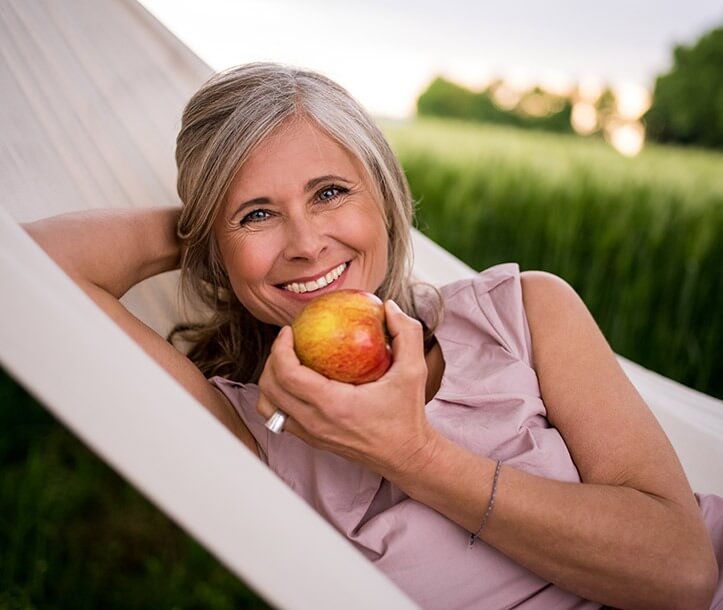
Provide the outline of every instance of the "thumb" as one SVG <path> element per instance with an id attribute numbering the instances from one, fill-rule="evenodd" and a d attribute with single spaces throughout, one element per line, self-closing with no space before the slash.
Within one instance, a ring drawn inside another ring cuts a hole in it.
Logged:
<path id="1" fill-rule="evenodd" d="M 283 326 L 279 332 L 272 346 L 272 351 L 280 358 L 291 363 L 299 364 L 299 363 L 294 350 L 293 330 L 288 326 Z"/>
<path id="2" fill-rule="evenodd" d="M 424 353 L 423 342 L 423 328 L 419 321 L 405 314 L 393 300 L 386 300 L 385 305 L 386 324 L 392 339 L 393 362 L 402 364 L 422 358 Z"/>

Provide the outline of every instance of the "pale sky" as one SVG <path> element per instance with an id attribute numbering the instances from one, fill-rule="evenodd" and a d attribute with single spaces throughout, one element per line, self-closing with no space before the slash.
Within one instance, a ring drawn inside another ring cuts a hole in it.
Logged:
<path id="1" fill-rule="evenodd" d="M 144 5 L 215 70 L 244 62 L 262 60 L 276 61 L 318 70 L 341 83 L 375 115 L 401 118 L 412 115 L 416 98 L 435 74 L 442 74 L 470 86 L 480 86 L 496 75 L 522 83 L 594 81 L 614 85 L 630 83 L 652 88 L 656 74 L 669 69 L 673 44 L 690 44 L 704 32 L 723 24 L 723 4 L 718 0 L 609 0 L 605 3 L 574 0 L 513 0 L 475 3 L 468 0 L 302 0 L 140 0 Z"/>

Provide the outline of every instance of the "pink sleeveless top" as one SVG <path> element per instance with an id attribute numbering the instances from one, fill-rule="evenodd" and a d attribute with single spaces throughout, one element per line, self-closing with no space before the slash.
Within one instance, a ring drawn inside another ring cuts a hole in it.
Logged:
<path id="1" fill-rule="evenodd" d="M 210 380 L 227 396 L 251 431 L 268 466 L 416 602 L 427 609 L 510 608 L 536 609 L 597 608 L 601 605 L 586 601 L 545 581 L 480 541 L 468 548 L 469 532 L 427 507 L 411 499 L 379 475 L 341 457 L 312 448 L 290 434 L 270 434 L 255 408 L 259 388 L 215 377 Z M 470 279 L 458 281 L 441 289 L 444 305 L 443 319 L 435 334 L 444 355 L 445 370 L 438 394 L 425 406 L 430 423 L 446 437 L 473 452 L 504 461 L 506 465 L 556 480 L 579 482 L 579 475 L 560 433 L 548 423 L 532 361 L 530 336 L 523 306 L 518 265 L 514 264 L 497 265 Z M 718 561 L 723 561 L 723 500 L 709 495 L 703 512 L 710 527 L 717 527 Z"/>

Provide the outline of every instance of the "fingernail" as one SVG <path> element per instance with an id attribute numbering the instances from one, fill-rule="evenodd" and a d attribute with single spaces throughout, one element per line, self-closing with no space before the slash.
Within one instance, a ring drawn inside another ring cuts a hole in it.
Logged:
<path id="1" fill-rule="evenodd" d="M 394 312 L 402 312 L 401 308 L 396 304 L 396 302 L 391 299 L 390 298 L 387 302 Z"/>

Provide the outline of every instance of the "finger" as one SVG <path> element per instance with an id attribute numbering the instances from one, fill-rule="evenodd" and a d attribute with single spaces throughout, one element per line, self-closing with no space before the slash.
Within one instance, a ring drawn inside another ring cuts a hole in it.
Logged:
<path id="1" fill-rule="evenodd" d="M 303 439 L 309 438 L 307 434 L 304 430 L 293 417 L 284 411 L 286 418 L 282 429 L 276 433 L 284 432 L 288 432 Z M 261 415 L 265 422 L 269 421 L 273 414 L 280 410 L 274 406 L 272 402 L 268 400 L 265 396 L 260 395 L 257 404 L 257 412 Z"/>
<path id="2" fill-rule="evenodd" d="M 316 403 L 331 390 L 333 384 L 340 385 L 334 381 L 301 364 L 294 350 L 293 333 L 290 327 L 284 327 L 280 332 L 272 349 L 272 357 L 270 361 L 270 368 L 277 383 L 291 395 L 306 403 Z"/>
<path id="3" fill-rule="evenodd" d="M 392 338 L 393 366 L 406 366 L 424 359 L 423 330 L 421 323 L 417 320 L 405 314 L 394 301 L 388 299 L 385 303 L 386 324 Z"/>
<path id="4" fill-rule="evenodd" d="M 288 326 L 283 326 L 279 332 L 272 346 L 272 353 L 290 364 L 298 366 L 300 362 L 294 350 L 293 333 L 292 329 Z"/>
<path id="5" fill-rule="evenodd" d="M 276 378 L 276 374 L 273 366 L 269 366 L 264 371 L 258 383 L 259 389 L 259 399 L 257 403 L 257 410 L 261 416 L 267 419 L 278 409 L 297 420 L 302 420 L 309 416 L 309 412 L 313 407 L 286 389 Z"/>
<path id="6" fill-rule="evenodd" d="M 269 399 L 267 395 L 260 392 L 259 395 L 256 406 L 256 411 L 264 420 L 268 420 L 273 414 L 276 410 L 281 408 L 275 404 L 276 403 Z"/>
<path id="7" fill-rule="evenodd" d="M 277 381 L 284 384 L 304 383 L 306 377 L 309 377 L 309 382 L 313 382 L 313 375 L 307 375 L 306 370 L 310 373 L 315 373 L 301 364 L 294 350 L 293 333 L 290 327 L 285 326 L 280 331 L 272 347 L 269 363 L 270 367 L 275 374 Z"/>
<path id="8" fill-rule="evenodd" d="M 260 391 L 256 406 L 257 411 L 264 421 L 268 421 L 275 412 L 279 410 L 283 412 L 287 417 L 281 432 L 288 432 L 299 438 L 308 444 L 314 446 L 319 446 L 318 440 L 310 434 L 306 428 L 301 422 L 307 420 L 303 419 L 311 415 L 312 407 L 292 397 L 287 397 L 281 400 L 275 398 L 269 393 L 265 393 Z"/>

